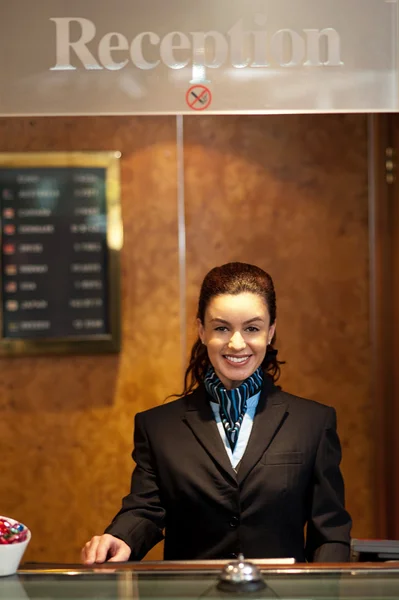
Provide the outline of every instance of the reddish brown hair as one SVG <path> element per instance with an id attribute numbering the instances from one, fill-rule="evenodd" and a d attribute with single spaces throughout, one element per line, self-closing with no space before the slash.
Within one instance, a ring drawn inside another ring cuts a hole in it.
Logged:
<path id="1" fill-rule="evenodd" d="M 270 317 L 270 325 L 274 324 L 276 317 L 276 296 L 273 281 L 270 275 L 258 267 L 253 265 L 237 262 L 232 262 L 212 269 L 205 277 L 201 287 L 198 305 L 197 317 L 204 325 L 206 309 L 213 297 L 225 294 L 235 295 L 244 292 L 250 292 L 261 296 L 265 301 Z M 208 356 L 207 349 L 198 337 L 192 348 L 189 363 L 185 373 L 183 394 L 189 393 L 202 382 L 209 367 L 210 363 Z M 273 381 L 277 381 L 280 374 L 280 366 L 281 362 L 277 360 L 277 351 L 273 345 L 276 339 L 274 335 L 261 366 L 265 372 Z"/>

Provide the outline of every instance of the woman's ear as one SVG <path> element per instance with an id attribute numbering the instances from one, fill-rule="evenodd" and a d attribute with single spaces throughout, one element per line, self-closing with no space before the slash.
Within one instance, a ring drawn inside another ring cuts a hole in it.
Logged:
<path id="1" fill-rule="evenodd" d="M 199 337 L 202 343 L 205 344 L 205 332 L 204 327 L 202 321 L 198 318 L 197 317 L 197 321 L 198 333 Z"/>

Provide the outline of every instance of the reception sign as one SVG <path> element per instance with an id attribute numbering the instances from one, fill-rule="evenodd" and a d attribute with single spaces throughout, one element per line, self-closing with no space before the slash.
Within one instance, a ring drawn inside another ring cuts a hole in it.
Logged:
<path id="1" fill-rule="evenodd" d="M 14 0 L 3 7 L 0 27 L 0 115 L 166 114 L 331 112 L 350 111 L 395 111 L 399 109 L 398 70 L 398 0 L 169 0 L 114 0 L 110 2 L 95 0 Z"/>
<path id="2" fill-rule="evenodd" d="M 1 268 L 1 324 L 0 355 L 33 352 L 97 352 L 118 350 L 120 334 L 119 315 L 119 252 L 122 242 L 122 234 L 120 217 L 118 156 L 113 153 L 82 153 L 22 154 L 0 154 Z"/>

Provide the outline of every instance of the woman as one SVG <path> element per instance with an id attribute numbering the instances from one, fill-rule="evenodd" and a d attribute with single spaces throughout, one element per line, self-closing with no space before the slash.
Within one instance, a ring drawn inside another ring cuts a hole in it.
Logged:
<path id="1" fill-rule="evenodd" d="M 339 467 L 341 456 L 334 409 L 284 392 L 274 384 L 279 374 L 279 365 L 273 345 L 276 325 L 276 300 L 272 278 L 258 267 L 241 263 L 230 263 L 210 270 L 202 283 L 197 316 L 199 337 L 193 347 L 185 379 L 184 393 L 179 399 L 136 415 L 134 460 L 136 464 L 132 477 L 130 494 L 124 498 L 121 510 L 103 535 L 92 538 L 82 550 L 82 562 L 140 560 L 165 535 L 164 558 L 171 560 L 235 558 L 241 552 L 246 558 L 293 557 L 298 561 L 341 562 L 349 559 L 351 520 L 344 507 L 344 486 Z"/>

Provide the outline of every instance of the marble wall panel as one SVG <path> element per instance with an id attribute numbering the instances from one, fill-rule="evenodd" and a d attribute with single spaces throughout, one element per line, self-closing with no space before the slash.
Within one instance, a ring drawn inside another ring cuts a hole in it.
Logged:
<path id="1" fill-rule="evenodd" d="M 210 267 L 233 259 L 256 263 L 273 273 L 278 296 L 278 336 L 281 358 L 286 360 L 281 381 L 284 389 L 337 407 L 349 508 L 355 520 L 354 534 L 366 537 L 373 535 L 374 525 L 372 406 L 370 395 L 370 358 L 368 293 L 367 148 L 366 119 L 362 115 L 293 116 L 184 117 L 185 196 L 187 252 L 187 345 L 193 342 L 195 305 L 201 279 Z M 94 117 L 86 118 L 0 119 L 0 151 L 75 150 L 121 150 L 122 202 L 125 242 L 122 254 L 123 348 L 119 356 L 24 357 L 0 360 L 0 447 L 3 468 L 0 484 L 0 513 L 12 515 L 28 523 L 34 533 L 26 560 L 76 562 L 83 541 L 101 531 L 118 508 L 122 494 L 127 492 L 132 464 L 130 456 L 134 413 L 162 402 L 168 393 L 180 391 L 182 373 L 180 327 L 178 230 L 177 215 L 176 123 L 174 117 Z M 160 558 L 162 548 L 158 546 L 148 558 Z"/>
<path id="2" fill-rule="evenodd" d="M 77 562 L 82 544 L 92 535 L 101 532 L 119 508 L 122 495 L 128 491 L 130 481 L 133 419 L 136 412 L 163 402 L 166 395 L 181 388 L 181 358 L 179 333 L 178 264 L 176 202 L 176 147 L 174 118 L 97 117 L 86 118 L 0 119 L 0 151 L 121 150 L 122 208 L 124 227 L 124 245 L 122 253 L 122 308 L 123 348 L 119 355 L 100 356 L 24 357 L 0 360 L 0 449 L 2 460 L 2 472 L 0 480 L 0 514 L 13 516 L 28 524 L 33 532 L 25 560 Z M 153 556 L 160 557 L 159 548 Z"/>

